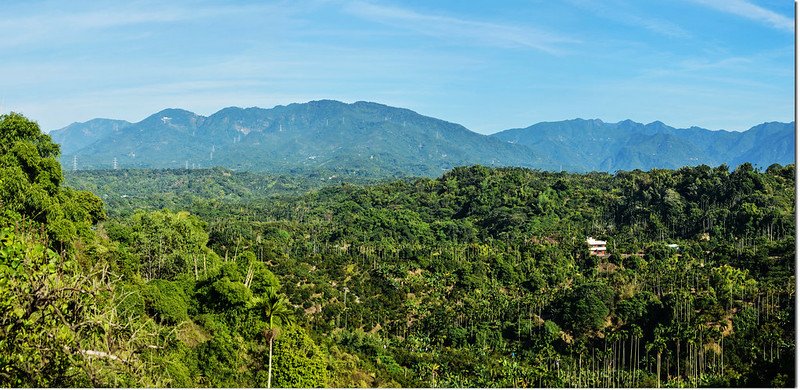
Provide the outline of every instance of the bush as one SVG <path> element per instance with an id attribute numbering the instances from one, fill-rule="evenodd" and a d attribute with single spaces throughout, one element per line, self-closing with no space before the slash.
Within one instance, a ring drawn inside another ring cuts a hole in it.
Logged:
<path id="1" fill-rule="evenodd" d="M 316 388 L 325 386 L 327 379 L 327 363 L 328 359 L 302 327 L 293 326 L 284 329 L 276 341 L 273 363 L 273 386 L 278 387 L 293 387 Z"/>
<path id="2" fill-rule="evenodd" d="M 168 324 L 177 324 L 188 319 L 188 298 L 185 293 L 176 283 L 160 279 L 156 279 L 148 282 L 143 294 L 147 312 L 161 323 Z"/>

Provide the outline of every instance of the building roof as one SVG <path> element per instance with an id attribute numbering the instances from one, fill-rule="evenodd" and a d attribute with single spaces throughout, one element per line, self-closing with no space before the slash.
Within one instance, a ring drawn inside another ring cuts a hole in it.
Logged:
<path id="1" fill-rule="evenodd" d="M 593 239 L 595 238 L 589 237 L 588 237 L 586 241 L 588 245 L 593 246 L 602 245 L 606 245 L 606 241 L 598 240 Z"/>

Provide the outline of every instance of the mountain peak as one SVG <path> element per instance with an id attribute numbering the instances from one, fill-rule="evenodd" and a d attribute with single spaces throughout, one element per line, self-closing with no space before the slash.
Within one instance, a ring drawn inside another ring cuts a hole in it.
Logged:
<path id="1" fill-rule="evenodd" d="M 156 113 L 147 118 L 163 116 L 198 116 L 198 115 L 190 111 L 184 109 L 178 108 L 166 108 Z"/>
<path id="2" fill-rule="evenodd" d="M 352 105 L 357 107 L 360 106 L 370 107 L 377 108 L 394 108 L 383 104 L 374 102 L 366 101 L 357 101 L 352 104 Z"/>
<path id="3" fill-rule="evenodd" d="M 196 129 L 207 118 L 183 109 L 169 108 L 160 111 L 152 115 L 137 123 L 140 132 L 147 131 L 153 131 L 159 128 L 168 128 L 180 131 L 187 131 Z"/>

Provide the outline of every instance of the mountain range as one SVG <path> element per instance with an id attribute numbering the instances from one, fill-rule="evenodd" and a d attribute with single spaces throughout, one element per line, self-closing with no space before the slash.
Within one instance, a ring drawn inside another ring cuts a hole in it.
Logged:
<path id="1" fill-rule="evenodd" d="M 787 164 L 795 162 L 794 123 L 773 122 L 761 124 L 743 132 L 713 131 L 696 127 L 677 129 L 658 122 L 643 124 L 628 120 L 615 123 L 582 119 L 538 123 L 526 128 L 505 130 L 491 135 L 477 134 L 458 124 L 418 114 L 410 110 L 367 102 L 343 103 L 329 99 L 266 109 L 229 107 L 206 117 L 182 109 L 165 109 L 136 123 L 109 119 L 94 119 L 51 131 L 50 135 L 62 148 L 62 163 L 66 168 L 89 169 L 111 168 L 115 161 L 119 168 L 203 168 L 218 166 L 239 170 L 289 173 L 303 171 L 339 172 L 369 176 L 438 176 L 444 171 L 459 165 L 517 166 L 549 170 L 565 170 L 579 172 L 666 168 L 705 164 L 712 166 L 724 164 L 734 167 L 746 161 L 763 169 L 774 163 Z"/>

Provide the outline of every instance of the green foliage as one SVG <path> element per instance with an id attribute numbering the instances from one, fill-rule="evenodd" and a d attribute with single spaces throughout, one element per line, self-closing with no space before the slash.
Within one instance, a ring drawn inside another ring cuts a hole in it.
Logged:
<path id="1" fill-rule="evenodd" d="M 17 113 L 13 113 L 0 115 L 0 154 L 4 155 L 8 153 L 20 142 L 28 142 L 36 148 L 36 153 L 43 158 L 57 158 L 60 152 L 57 144 L 53 143 L 49 136 L 41 132 L 38 124 Z"/>
<path id="2" fill-rule="evenodd" d="M 188 298 L 183 290 L 174 282 L 158 279 L 147 281 L 143 295 L 146 311 L 152 316 L 162 323 L 176 325 L 188 319 Z"/>
<path id="3" fill-rule="evenodd" d="M 116 307 L 122 298 L 108 281 L 94 278 L 101 271 L 96 268 L 84 273 L 75 262 L 59 256 L 25 231 L 19 237 L 8 227 L 0 230 L 0 323 L 0 382 L 3 386 L 32 387 L 149 386 L 160 383 L 160 376 L 147 363 L 140 361 L 137 350 L 148 344 L 158 344 L 145 329 L 132 330 L 140 326 L 141 320 L 120 321 Z"/>
<path id="4" fill-rule="evenodd" d="M 395 181 L 371 186 L 340 185 L 293 196 L 270 196 L 262 186 L 275 178 L 217 170 L 200 172 L 150 171 L 100 173 L 81 179 L 121 206 L 107 221 L 101 201 L 88 193 L 64 188 L 43 156 L 31 124 L 15 117 L 8 121 L 34 135 L 7 146 L 0 159 L 2 207 L 0 253 L 0 384 L 11 386 L 170 386 L 257 387 L 267 385 L 272 351 L 272 384 L 279 386 L 535 387 L 739 386 L 793 386 L 794 322 L 794 167 L 771 166 L 764 174 L 745 164 L 732 172 L 725 166 L 578 175 L 474 166 L 454 169 L 439 178 Z M 607 240 L 611 257 L 590 256 L 584 240 L 588 235 Z M 138 188 L 150 194 L 122 197 L 119 188 Z M 161 210 L 166 205 L 190 212 Z"/>
<path id="5" fill-rule="evenodd" d="M 204 383 L 212 387 L 232 387 L 236 384 L 242 382 L 238 374 L 238 356 L 237 352 L 241 346 L 236 344 L 235 336 L 224 322 L 215 319 L 213 315 L 208 314 L 197 317 L 198 324 L 210 332 L 212 336 L 210 340 L 201 344 L 197 348 L 197 354 L 198 366 L 200 373 L 205 379 Z"/>
<path id="6" fill-rule="evenodd" d="M 117 284 L 117 288 L 120 293 L 121 297 L 117 305 L 117 309 L 121 318 L 141 317 L 145 315 L 146 303 L 145 297 L 142 290 L 147 290 L 147 286 L 141 286 L 131 283 L 121 283 Z"/>
<path id="7" fill-rule="evenodd" d="M 564 292 L 562 296 L 554 301 L 551 307 L 554 317 L 577 335 L 588 335 L 603 329 L 605 320 L 610 313 L 609 307 L 613 299 L 613 290 L 600 280 L 595 282 L 582 284 Z"/>
<path id="8" fill-rule="evenodd" d="M 46 134 L 42 134 L 37 124 L 18 114 L 12 113 L 0 116 L 0 195 L 0 203 L 5 211 L 5 218 L 0 218 L 5 223 L 20 219 L 34 221 L 44 224 L 50 239 L 67 249 L 78 239 L 78 235 L 84 238 L 91 236 L 88 228 L 105 217 L 101 202 L 97 197 L 86 191 L 74 191 L 60 186 L 63 179 L 60 166 L 57 160 L 59 148 Z"/>
<path id="9" fill-rule="evenodd" d="M 241 282 L 233 282 L 226 277 L 225 277 L 214 282 L 211 287 L 211 291 L 213 298 L 210 299 L 219 305 L 233 309 L 245 307 L 250 301 L 252 297 L 250 290 Z"/>
<path id="10" fill-rule="evenodd" d="M 314 388 L 326 386 L 328 374 L 327 369 L 327 357 L 302 327 L 292 326 L 282 330 L 280 337 L 276 342 L 275 352 L 274 385 L 278 387 L 293 387 Z"/>
<path id="11" fill-rule="evenodd" d="M 277 293 L 276 289 L 269 289 L 264 296 L 260 296 L 253 299 L 249 302 L 249 307 L 259 314 L 265 321 L 268 326 L 267 331 L 271 332 L 275 329 L 282 326 L 293 324 L 293 312 L 290 303 L 286 297 Z"/>
<path id="12" fill-rule="evenodd" d="M 140 212 L 131 217 L 130 236 L 127 240 L 132 254 L 136 255 L 141 263 L 140 272 L 145 279 L 172 279 L 183 273 L 193 273 L 198 276 L 200 272 L 207 272 L 209 259 L 215 265 L 217 256 L 206 247 L 208 240 L 208 235 L 205 231 L 203 221 L 187 212 L 180 212 L 174 213 L 166 211 Z M 122 227 L 120 233 L 125 234 L 127 229 Z"/>
<path id="13" fill-rule="evenodd" d="M 158 327 L 144 315 L 144 301 L 135 286 L 122 283 L 109 270 L 109 256 L 117 245 L 96 233 L 94 224 L 105 220 L 105 211 L 99 198 L 87 191 L 76 191 L 61 186 L 61 168 L 56 160 L 59 149 L 37 125 L 18 114 L 0 115 L 0 266 L 0 375 L 0 385 L 20 387 L 59 387 L 164 386 L 163 374 L 145 356 L 150 348 L 164 348 Z"/>

